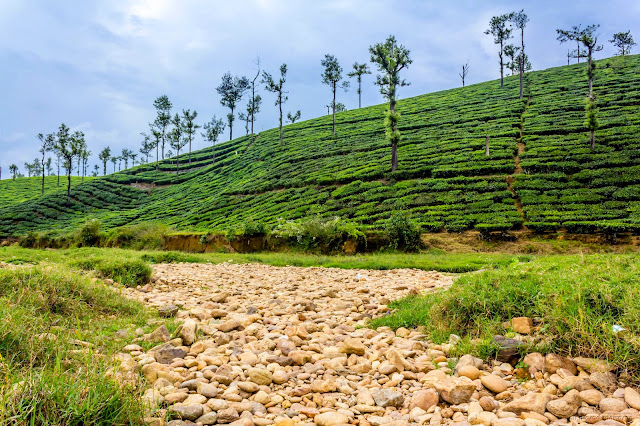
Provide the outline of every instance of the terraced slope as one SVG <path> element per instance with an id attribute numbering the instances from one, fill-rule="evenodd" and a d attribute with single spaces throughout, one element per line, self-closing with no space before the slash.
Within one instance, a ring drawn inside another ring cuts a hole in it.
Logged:
<path id="1" fill-rule="evenodd" d="M 18 204 L 41 197 L 41 192 L 42 176 L 38 177 L 33 177 L 17 178 L 16 180 L 8 179 L 0 180 L 0 207 L 12 204 Z M 60 176 L 60 182 L 58 186 L 57 176 L 47 176 L 45 179 L 45 195 L 62 191 L 66 191 L 66 186 L 67 180 L 66 176 Z M 81 177 L 72 176 L 72 185 L 79 185 L 82 181 Z M 88 177 L 84 177 L 88 181 L 94 178 Z"/>
<path id="2" fill-rule="evenodd" d="M 162 162 L 157 172 L 154 165 L 145 165 L 79 185 L 73 191 L 74 204 L 65 207 L 63 198 L 54 194 L 0 209 L 0 234 L 18 234 L 34 229 L 74 226 L 90 217 L 98 217 L 107 227 L 154 220 L 186 230 L 223 230 L 251 218 L 274 224 L 279 218 L 296 219 L 311 215 L 339 216 L 379 229 L 394 210 L 406 210 L 429 231 L 459 231 L 476 227 L 519 228 L 522 224 L 543 227 L 575 226 L 574 221 L 587 221 L 590 230 L 608 223 L 632 229 L 640 223 L 638 216 L 639 140 L 637 133 L 640 82 L 636 79 L 640 56 L 599 60 L 596 75 L 596 92 L 601 110 L 596 151 L 590 152 L 583 116 L 586 81 L 583 64 L 529 73 L 526 77 L 528 99 L 518 100 L 518 78 L 507 78 L 501 91 L 496 81 L 401 100 L 398 104 L 403 138 L 399 150 L 399 171 L 389 173 L 390 150 L 384 137 L 383 118 L 384 104 L 338 114 L 338 137 L 332 140 L 330 117 L 321 117 L 285 127 L 284 147 L 279 146 L 277 129 L 261 132 L 252 144 L 247 136 L 216 146 L 216 162 L 212 164 L 211 147 L 193 153 L 191 166 L 181 163 L 188 170 L 175 175 L 175 158 Z M 484 155 L 487 136 L 490 144 L 490 156 Z"/>

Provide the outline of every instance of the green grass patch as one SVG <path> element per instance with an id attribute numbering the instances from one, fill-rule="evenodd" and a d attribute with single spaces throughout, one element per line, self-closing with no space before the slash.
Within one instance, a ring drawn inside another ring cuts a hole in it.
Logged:
<path id="1" fill-rule="evenodd" d="M 411 327 L 422 326 L 433 339 L 443 341 L 452 333 L 465 337 L 468 343 L 475 339 L 485 346 L 494 334 L 509 332 L 503 328 L 502 323 L 514 317 L 525 316 L 540 319 L 542 327 L 537 343 L 549 350 L 569 355 L 581 355 L 607 359 L 640 378 L 640 306 L 637 302 L 640 297 L 640 256 L 636 254 L 623 255 L 597 254 L 593 255 L 550 256 L 537 258 L 527 263 L 515 262 L 505 267 L 461 276 L 449 290 L 421 296 L 411 296 L 394 302 L 391 306 L 395 311 L 371 322 L 371 326 Z M 612 325 L 620 325 L 628 331 L 618 336 L 612 330 Z"/>
<path id="2" fill-rule="evenodd" d="M 126 299 L 105 285 L 59 267 L 37 267 L 0 268 L 0 384 L 0 424 L 67 425 L 117 425 L 142 424 L 142 405 L 136 391 L 124 387 L 104 375 L 113 364 L 109 356 L 128 343 L 112 335 L 116 329 L 148 328 L 147 322 L 153 315 L 136 302 Z M 84 350 L 72 343 L 72 339 L 88 342 L 93 347 Z"/>

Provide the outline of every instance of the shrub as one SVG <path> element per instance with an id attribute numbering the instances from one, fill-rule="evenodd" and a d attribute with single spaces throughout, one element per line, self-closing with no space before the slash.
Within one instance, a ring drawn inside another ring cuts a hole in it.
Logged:
<path id="1" fill-rule="evenodd" d="M 140 223 L 142 224 L 128 225 L 112 229 L 107 236 L 106 246 L 110 247 L 114 247 L 138 249 L 160 249 L 164 244 L 169 228 L 165 225 L 161 225 L 153 223 Z"/>
<path id="2" fill-rule="evenodd" d="M 101 223 L 98 219 L 93 219 L 86 222 L 82 225 L 78 231 L 77 236 L 78 244 L 85 247 L 95 246 L 99 245 L 101 238 Z"/>
<path id="3" fill-rule="evenodd" d="M 410 220 L 407 214 L 400 212 L 395 212 L 388 220 L 385 228 L 391 248 L 409 251 L 415 251 L 421 248 L 422 246 L 420 227 Z"/>
<path id="4" fill-rule="evenodd" d="M 136 259 L 114 259 L 91 258 L 78 261 L 72 264 L 86 270 L 95 270 L 99 273 L 101 277 L 113 279 L 114 281 L 129 287 L 140 285 L 147 283 L 152 275 L 152 270 L 150 266 L 142 260 Z"/>
<path id="5" fill-rule="evenodd" d="M 277 238 L 281 238 L 306 250 L 311 250 L 318 249 L 323 252 L 330 252 L 338 249 L 349 239 L 354 239 L 362 243 L 365 239 L 365 235 L 355 223 L 342 220 L 338 217 L 328 218 L 316 217 L 295 221 L 286 221 L 279 217 L 276 227 L 272 230 L 272 235 Z"/>

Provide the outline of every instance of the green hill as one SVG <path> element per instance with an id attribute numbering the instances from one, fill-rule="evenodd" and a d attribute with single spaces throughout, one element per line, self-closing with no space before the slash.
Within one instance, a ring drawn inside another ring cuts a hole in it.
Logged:
<path id="1" fill-rule="evenodd" d="M 290 220 L 311 216 L 339 216 L 379 230 L 394 210 L 406 211 L 428 231 L 460 231 L 473 228 L 518 229 L 524 225 L 534 230 L 565 227 L 571 232 L 591 232 L 604 229 L 640 231 L 640 104 L 639 55 L 598 60 L 595 83 L 601 129 L 597 131 L 596 149 L 591 152 L 584 122 L 584 102 L 587 91 L 585 63 L 527 73 L 525 101 L 518 99 L 518 77 L 507 77 L 504 89 L 495 81 L 399 100 L 401 140 L 398 171 L 390 173 L 390 151 L 383 132 L 384 104 L 338 114 L 336 139 L 331 139 L 331 117 L 321 117 L 284 127 L 284 146 L 280 148 L 277 128 L 260 133 L 253 144 L 246 136 L 216 146 L 216 160 L 213 164 L 211 147 L 195 152 L 189 167 L 183 157 L 180 166 L 190 168 L 175 176 L 175 158 L 161 162 L 159 172 L 152 163 L 73 186 L 71 206 L 58 192 L 25 201 L 11 201 L 0 209 L 0 235 L 20 234 L 32 230 L 75 227 L 89 218 L 98 218 L 107 228 L 152 220 L 188 231 L 221 231 L 250 219 L 275 224 L 279 218 Z M 489 136 L 490 156 L 485 156 L 485 137 Z"/>
<path id="2" fill-rule="evenodd" d="M 34 177 L 25 177 L 21 178 L 0 180 L 0 206 L 5 206 L 18 204 L 41 197 L 42 176 L 36 176 Z M 66 176 L 60 176 L 59 185 L 57 176 L 45 176 L 45 195 L 56 193 L 65 193 L 67 180 Z M 77 185 L 83 182 L 82 177 L 72 176 L 72 185 Z M 88 182 L 93 177 L 84 177 Z"/>

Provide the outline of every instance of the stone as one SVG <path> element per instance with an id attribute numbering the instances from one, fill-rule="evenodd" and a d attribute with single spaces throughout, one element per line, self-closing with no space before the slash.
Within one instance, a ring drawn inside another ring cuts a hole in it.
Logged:
<path id="1" fill-rule="evenodd" d="M 590 373 L 589 380 L 591 384 L 603 392 L 607 394 L 613 393 L 613 392 L 617 386 L 617 378 L 613 373 L 609 372 L 603 373 L 599 372 Z"/>
<path id="2" fill-rule="evenodd" d="M 247 375 L 249 380 L 259 385 L 270 385 L 273 380 L 273 376 L 271 372 L 267 370 L 258 368 L 252 368 L 247 371 Z"/>
<path id="3" fill-rule="evenodd" d="M 329 426 L 347 424 L 349 423 L 349 418 L 345 414 L 338 412 L 332 411 L 328 411 L 315 416 L 314 419 L 314 423 L 318 426 Z"/>
<path id="4" fill-rule="evenodd" d="M 577 357 L 573 359 L 574 364 L 582 368 L 589 373 L 599 372 L 604 373 L 614 370 L 616 366 L 604 360 L 593 358 Z"/>
<path id="5" fill-rule="evenodd" d="M 316 380 L 310 383 L 311 391 L 317 393 L 327 393 L 336 391 L 336 386 L 334 382 L 332 381 Z"/>
<path id="6" fill-rule="evenodd" d="M 375 401 L 371 393 L 368 389 L 364 389 L 357 394 L 356 399 L 356 403 L 359 405 L 369 406 L 373 406 L 375 405 Z"/>
<path id="7" fill-rule="evenodd" d="M 568 418 L 574 415 L 577 411 L 582 401 L 577 390 L 573 389 L 566 394 L 561 398 L 554 400 L 548 402 L 546 408 L 550 413 L 559 418 Z"/>
<path id="8" fill-rule="evenodd" d="M 291 340 L 283 338 L 284 339 L 279 339 L 277 343 L 277 349 L 279 349 L 284 356 L 288 356 L 291 352 L 296 350 L 297 348 L 296 346 Z"/>
<path id="9" fill-rule="evenodd" d="M 213 398 L 217 396 L 219 392 L 219 391 L 215 385 L 199 382 L 196 386 L 196 392 L 201 395 L 202 395 L 207 398 Z"/>
<path id="10" fill-rule="evenodd" d="M 305 364 L 311 360 L 311 355 L 305 351 L 300 350 L 296 350 L 289 353 L 289 357 L 292 359 L 294 364 L 300 366 Z"/>
<path id="11" fill-rule="evenodd" d="M 288 375 L 285 371 L 281 370 L 276 370 L 272 375 L 272 379 L 274 383 L 278 384 L 282 384 L 288 381 Z"/>
<path id="12" fill-rule="evenodd" d="M 224 303 L 227 299 L 229 297 L 229 293 L 225 292 L 221 292 L 223 293 L 219 293 L 212 296 L 210 298 L 211 301 L 217 303 Z"/>
<path id="13" fill-rule="evenodd" d="M 189 318 L 183 323 L 180 332 L 180 336 L 182 339 L 184 345 L 191 346 L 197 339 L 197 324 L 195 320 Z"/>
<path id="14" fill-rule="evenodd" d="M 157 328 L 151 333 L 146 336 L 144 340 L 151 343 L 167 343 L 170 339 L 170 333 L 165 325 L 162 325 Z"/>
<path id="15" fill-rule="evenodd" d="M 267 392 L 260 390 L 255 394 L 253 398 L 255 402 L 256 402 L 263 405 L 269 404 L 271 402 L 271 398 L 269 394 Z"/>
<path id="16" fill-rule="evenodd" d="M 456 370 L 457 372 L 459 368 L 467 366 L 472 366 L 478 369 L 482 367 L 483 363 L 484 363 L 482 359 L 475 357 L 469 354 L 464 354 L 466 355 L 461 356 L 458 361 L 456 365 Z"/>
<path id="17" fill-rule="evenodd" d="M 519 340 L 515 339 L 507 338 L 503 336 L 493 336 L 493 342 L 499 346 L 498 351 L 495 358 L 499 361 L 509 363 L 515 365 L 520 358 L 520 354 L 518 349 L 523 343 Z"/>
<path id="18" fill-rule="evenodd" d="M 218 411 L 217 414 L 217 419 L 218 423 L 222 424 L 226 424 L 231 423 L 239 419 L 240 417 L 237 411 L 233 408 L 226 408 Z"/>
<path id="19" fill-rule="evenodd" d="M 243 328 L 242 324 L 237 320 L 233 319 L 217 325 L 216 327 L 222 332 L 227 333 L 231 331 Z"/>
<path id="20" fill-rule="evenodd" d="M 457 379 L 453 378 L 446 378 L 435 383 L 435 387 L 442 399 L 448 403 L 456 405 L 468 402 L 476 389 L 476 385 L 470 380 L 462 378 Z"/>
<path id="21" fill-rule="evenodd" d="M 640 410 L 640 393 L 634 389 L 630 387 L 626 387 L 624 391 L 624 401 L 632 408 L 638 410 Z"/>
<path id="22" fill-rule="evenodd" d="M 340 347 L 340 352 L 348 354 L 354 354 L 362 357 L 365 353 L 365 347 L 363 343 L 360 339 L 350 338 L 346 338 L 342 343 Z"/>
<path id="23" fill-rule="evenodd" d="M 571 372 L 574 376 L 577 372 L 575 364 L 567 358 L 559 355 L 553 354 L 547 354 L 545 357 L 545 371 L 551 373 L 555 373 L 559 369 L 563 368 Z"/>
<path id="24" fill-rule="evenodd" d="M 204 425 L 212 425 L 217 424 L 217 421 L 218 417 L 216 412 L 209 412 L 196 419 L 195 422 Z"/>
<path id="25" fill-rule="evenodd" d="M 179 406 L 174 405 L 170 410 L 173 417 L 177 417 L 183 420 L 189 420 L 193 421 L 202 416 L 203 412 L 203 407 L 199 403 L 195 405 Z"/>
<path id="26" fill-rule="evenodd" d="M 590 405 L 594 406 L 598 406 L 600 402 L 605 396 L 599 391 L 595 389 L 590 389 L 586 390 L 580 392 L 580 396 L 583 401 Z"/>
<path id="27" fill-rule="evenodd" d="M 427 411 L 432 407 L 437 405 L 439 401 L 439 395 L 435 390 L 431 389 L 424 390 L 420 390 L 414 393 L 411 398 L 409 406 L 409 411 L 417 407 Z M 370 403 L 365 405 L 371 405 Z"/>
<path id="28" fill-rule="evenodd" d="M 545 367 L 545 358 L 541 353 L 533 352 L 535 353 L 530 353 L 526 355 L 523 359 L 523 363 L 528 366 L 530 374 L 532 374 L 537 371 L 543 372 Z"/>
<path id="29" fill-rule="evenodd" d="M 470 365 L 464 365 L 464 366 L 457 368 L 456 367 L 456 371 L 459 376 L 463 376 L 468 378 L 472 380 L 478 379 L 480 376 L 480 370 L 474 366 Z"/>
<path id="30" fill-rule="evenodd" d="M 384 407 L 392 407 L 401 408 L 404 402 L 404 398 L 402 394 L 398 392 L 394 391 L 390 389 L 378 389 L 374 391 L 373 390 L 372 395 L 377 406 Z"/>
<path id="31" fill-rule="evenodd" d="M 506 404 L 502 409 L 503 411 L 515 413 L 517 415 L 530 411 L 542 414 L 546 411 L 546 407 L 548 403 L 552 398 L 552 396 L 546 393 L 537 393 L 531 392 Z"/>
<path id="32" fill-rule="evenodd" d="M 260 389 L 258 384 L 257 384 L 253 382 L 238 382 L 237 387 L 241 390 L 245 392 L 251 393 L 255 393 L 256 392 Z"/>
<path id="33" fill-rule="evenodd" d="M 483 396 L 478 400 L 479 404 L 484 411 L 491 411 L 489 412 L 496 410 L 498 407 L 498 403 L 492 398 L 487 396 Z"/>
<path id="34" fill-rule="evenodd" d="M 627 409 L 627 405 L 625 401 L 621 399 L 617 398 L 613 398 L 609 397 L 610 398 L 604 398 L 600 401 L 599 406 L 600 410 L 604 412 L 607 411 L 619 412 Z"/>
<path id="35" fill-rule="evenodd" d="M 157 308 L 158 315 L 161 317 L 168 318 L 175 317 L 177 314 L 179 309 L 178 306 L 174 305 L 170 304 L 172 305 L 165 305 Z"/>
<path id="36" fill-rule="evenodd" d="M 489 390 L 495 393 L 500 393 L 506 391 L 509 387 L 509 383 L 500 377 L 496 375 L 492 374 L 487 374 L 480 377 L 480 380 L 483 386 Z"/>
<path id="37" fill-rule="evenodd" d="M 513 329 L 516 333 L 525 334 L 530 334 L 533 330 L 533 320 L 528 317 L 516 317 L 512 319 L 511 324 Z"/>
<path id="38" fill-rule="evenodd" d="M 397 350 L 393 349 L 388 349 L 385 354 L 386 359 L 395 367 L 397 372 L 403 372 L 405 368 L 405 359 Z"/>
<path id="39" fill-rule="evenodd" d="M 154 356 L 157 362 L 163 364 L 170 364 L 176 358 L 184 358 L 187 354 L 187 352 L 181 348 L 177 348 L 169 344 L 168 344 L 161 347 L 154 352 Z"/>

